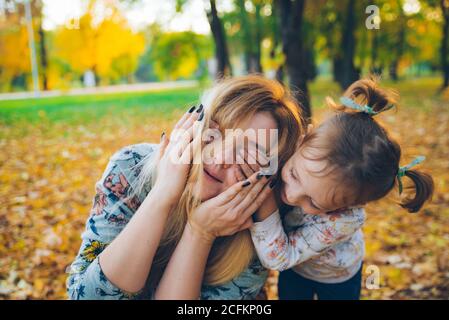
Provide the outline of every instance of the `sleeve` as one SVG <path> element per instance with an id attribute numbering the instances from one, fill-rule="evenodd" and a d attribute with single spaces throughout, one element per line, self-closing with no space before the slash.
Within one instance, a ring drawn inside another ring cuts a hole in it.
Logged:
<path id="1" fill-rule="evenodd" d="M 206 300 L 254 300 L 263 287 L 268 276 L 268 271 L 261 265 L 259 260 L 256 258 L 247 269 L 246 269 L 236 278 L 222 285 L 214 286 L 203 285 L 201 292 L 201 299 Z"/>
<path id="2" fill-rule="evenodd" d="M 112 156 L 101 179 L 95 185 L 96 192 L 90 214 L 86 222 L 86 228 L 82 235 L 82 241 L 80 249 L 74 261 L 68 268 L 69 275 L 66 284 L 69 299 L 113 299 L 117 300 L 133 298 L 136 294 L 130 294 L 123 291 L 108 280 L 104 274 L 99 263 L 98 256 L 105 248 L 120 233 L 131 218 L 139 205 L 137 197 L 129 198 L 131 176 L 126 174 L 126 164 L 135 161 L 135 154 L 130 153 L 128 148 L 124 148 Z"/>
<path id="3" fill-rule="evenodd" d="M 259 258 L 263 266 L 270 269 L 282 271 L 304 262 L 312 258 L 321 254 L 335 244 L 345 241 L 363 225 L 365 216 L 363 208 L 353 208 L 345 211 L 327 215 L 308 215 L 308 219 L 301 225 L 297 229 L 286 234 L 283 227 L 279 211 L 274 212 L 271 216 L 261 222 L 255 223 L 250 229 L 252 238 Z"/>

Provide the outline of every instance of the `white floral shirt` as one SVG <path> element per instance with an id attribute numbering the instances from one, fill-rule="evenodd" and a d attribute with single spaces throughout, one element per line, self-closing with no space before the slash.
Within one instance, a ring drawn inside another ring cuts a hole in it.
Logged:
<path id="1" fill-rule="evenodd" d="M 360 268 L 364 257 L 364 241 L 361 229 L 365 220 L 365 212 L 363 208 L 351 208 L 341 211 L 323 215 L 306 214 L 297 206 L 287 213 L 282 221 L 278 210 L 263 221 L 255 223 L 251 228 L 251 234 L 259 259 L 266 268 L 282 271 L 291 268 L 303 277 L 323 283 L 339 283 L 347 280 L 354 276 Z"/>

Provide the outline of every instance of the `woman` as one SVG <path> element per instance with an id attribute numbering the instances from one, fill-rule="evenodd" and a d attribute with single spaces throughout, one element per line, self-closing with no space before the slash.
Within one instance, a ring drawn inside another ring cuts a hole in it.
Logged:
<path id="1" fill-rule="evenodd" d="M 78 256 L 70 267 L 67 285 L 69 296 L 73 299 L 118 299 L 141 298 L 168 299 L 250 299 L 256 296 L 265 282 L 266 272 L 261 266 L 256 256 L 248 229 L 252 224 L 252 215 L 272 192 L 276 180 L 256 174 L 246 179 L 239 166 L 260 166 L 252 164 L 228 162 L 230 148 L 213 148 L 212 162 L 207 164 L 195 160 L 205 145 L 216 143 L 212 138 L 202 143 L 202 134 L 209 128 L 231 129 L 278 130 L 277 149 L 278 162 L 280 167 L 295 151 L 294 141 L 302 134 L 302 123 L 298 107 L 291 96 L 279 83 L 257 76 L 246 76 L 222 81 L 203 96 L 201 108 L 188 110 L 175 127 L 175 132 L 182 130 L 185 134 L 172 134 L 169 140 L 164 134 L 159 145 L 143 144 L 123 148 L 112 157 L 101 180 L 96 185 L 97 192 Z M 248 140 L 248 145 L 258 143 Z M 248 159 L 248 152 L 243 157 Z"/>

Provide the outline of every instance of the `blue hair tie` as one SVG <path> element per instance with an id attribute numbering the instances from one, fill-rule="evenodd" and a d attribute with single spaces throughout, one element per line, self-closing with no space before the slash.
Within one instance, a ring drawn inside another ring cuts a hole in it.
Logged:
<path id="1" fill-rule="evenodd" d="M 381 113 L 373 110 L 373 108 L 367 105 L 360 105 L 358 104 L 353 100 L 347 97 L 343 96 L 341 97 L 340 98 L 340 102 L 345 106 L 351 109 L 352 109 L 366 113 L 370 115 L 375 115 L 379 113 Z M 385 109 L 381 111 L 385 111 L 392 108 L 394 106 L 392 105 L 391 105 Z"/>
<path id="2" fill-rule="evenodd" d="M 412 162 L 404 166 L 399 167 L 399 169 L 397 175 L 396 175 L 398 180 L 399 188 L 399 194 L 401 194 L 403 190 L 403 186 L 402 183 L 401 178 L 405 175 L 406 171 L 410 170 L 412 167 L 421 163 L 425 160 L 425 156 L 417 156 Z"/>

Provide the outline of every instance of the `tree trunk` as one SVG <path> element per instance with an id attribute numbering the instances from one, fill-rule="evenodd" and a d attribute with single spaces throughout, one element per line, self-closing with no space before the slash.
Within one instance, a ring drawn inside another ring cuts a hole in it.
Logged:
<path id="1" fill-rule="evenodd" d="M 275 4 L 272 7 L 272 14 L 271 19 L 273 19 L 272 22 L 272 35 L 273 45 L 270 52 L 270 57 L 271 59 L 275 59 L 276 55 L 276 50 L 281 42 L 281 33 L 279 23 L 279 19 L 278 8 Z M 284 80 L 284 68 L 283 64 L 280 64 L 277 68 L 275 72 L 275 77 L 277 81 L 283 84 Z"/>
<path id="2" fill-rule="evenodd" d="M 377 58 L 378 58 L 378 35 L 376 34 L 376 30 L 370 30 L 372 31 L 371 36 L 372 34 L 371 43 L 371 58 L 370 73 L 375 74 L 379 74 L 379 70 Z"/>
<path id="3" fill-rule="evenodd" d="M 449 58 L 448 60 L 449 52 L 449 47 L 448 49 L 449 43 L 449 0 L 440 0 L 440 3 L 443 15 L 444 20 L 443 24 L 443 28 L 441 44 L 441 62 L 443 74 L 443 81 L 442 90 L 443 90 L 449 87 Z"/>
<path id="4" fill-rule="evenodd" d="M 400 29 L 398 35 L 398 40 L 396 45 L 396 49 L 395 56 L 393 60 L 390 65 L 390 69 L 389 71 L 391 79 L 395 82 L 399 80 L 398 71 L 399 62 L 404 52 L 405 41 L 406 23 L 406 18 L 404 12 L 402 8 L 402 1 L 398 0 L 397 4 L 399 12 L 399 19 L 398 23 Z"/>
<path id="5" fill-rule="evenodd" d="M 393 81 L 398 81 L 399 79 L 398 71 L 399 63 L 404 51 L 405 39 L 405 26 L 401 24 L 401 28 L 398 35 L 398 42 L 397 47 L 396 54 L 391 64 L 390 65 L 390 76 Z"/>
<path id="6" fill-rule="evenodd" d="M 290 87 L 295 97 L 301 105 L 304 118 L 310 121 L 311 115 L 311 110 L 307 80 L 307 69 L 304 63 L 305 60 L 303 44 L 302 28 L 305 0 L 277 0 L 278 7 L 279 5 L 283 50 L 285 57 L 285 65 L 289 80 Z"/>
<path id="7" fill-rule="evenodd" d="M 240 18 L 241 26 L 241 31 L 243 35 L 244 58 L 246 73 L 249 73 L 255 72 L 252 66 L 253 62 L 253 51 L 252 47 L 253 41 L 251 34 L 251 28 L 249 19 L 248 14 L 245 8 L 245 0 L 238 0 L 238 6 Z"/>
<path id="8" fill-rule="evenodd" d="M 43 90 L 48 90 L 48 80 L 47 76 L 48 64 L 48 59 L 47 54 L 45 37 L 45 33 L 42 26 L 42 16 L 39 21 L 39 25 L 38 32 L 40 40 L 40 58 L 42 74 L 43 82 Z"/>
<path id="9" fill-rule="evenodd" d="M 228 75 L 232 75 L 231 65 L 230 65 L 225 33 L 224 29 L 217 12 L 215 0 L 210 0 L 210 11 L 206 11 L 214 40 L 215 46 L 215 54 L 217 62 L 217 69 L 216 78 L 221 78 Z"/>
<path id="10" fill-rule="evenodd" d="M 255 45 L 254 61 L 255 63 L 254 68 L 255 66 L 255 71 L 259 73 L 262 73 L 263 71 L 261 63 L 261 53 L 262 31 L 262 23 L 261 10 L 262 4 L 259 2 L 255 4 L 255 37 L 256 40 Z"/>
<path id="11" fill-rule="evenodd" d="M 355 81 L 359 79 L 359 74 L 355 67 L 354 62 L 356 44 L 355 33 L 356 22 L 355 9 L 355 0 L 348 0 L 347 5 L 346 15 L 346 19 L 342 31 L 342 35 L 341 52 L 345 53 L 341 56 L 341 61 L 335 61 L 341 65 L 341 77 L 339 77 L 338 81 L 341 87 L 345 89 L 351 85 Z"/>

